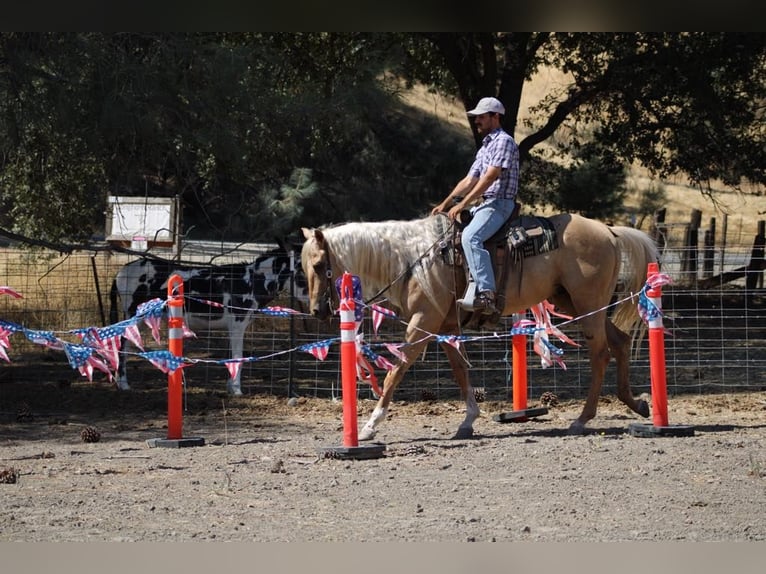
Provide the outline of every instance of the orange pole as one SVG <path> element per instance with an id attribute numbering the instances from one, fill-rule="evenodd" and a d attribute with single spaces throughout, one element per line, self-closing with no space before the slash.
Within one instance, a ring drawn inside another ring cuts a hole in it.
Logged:
<path id="1" fill-rule="evenodd" d="M 512 384 L 513 398 L 513 407 L 514 411 L 524 411 L 527 407 L 527 366 L 526 343 L 526 335 L 522 334 L 514 334 L 512 337 L 512 372 L 513 380 Z M 516 323 L 521 315 L 513 315 Z"/>
<path id="2" fill-rule="evenodd" d="M 357 355 L 356 342 L 355 304 L 353 294 L 352 277 L 350 273 L 344 272 L 341 283 L 341 293 L 339 310 L 340 316 L 342 389 L 344 433 L 343 438 L 343 444 L 347 447 L 358 447 L 356 390 L 356 359 Z"/>
<path id="3" fill-rule="evenodd" d="M 657 317 L 649 320 L 649 346 L 653 423 L 654 427 L 668 427 L 666 376 L 666 366 L 664 342 L 664 330 L 661 314 Z M 662 307 L 661 300 L 661 286 L 647 289 L 647 296 L 661 311 Z M 647 275 L 647 281 L 659 273 L 659 264 L 654 262 L 648 264 Z"/>
<path id="4" fill-rule="evenodd" d="M 169 312 L 168 325 L 168 344 L 169 352 L 177 357 L 183 356 L 183 302 L 184 294 L 182 278 L 175 273 L 168 281 L 168 308 Z M 173 440 L 182 438 L 182 374 L 180 368 L 168 374 L 168 429 L 167 438 Z"/>

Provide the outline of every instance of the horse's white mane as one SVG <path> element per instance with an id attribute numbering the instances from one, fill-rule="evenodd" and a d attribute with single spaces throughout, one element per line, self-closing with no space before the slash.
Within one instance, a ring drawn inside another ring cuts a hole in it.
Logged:
<path id="1" fill-rule="evenodd" d="M 437 244 L 447 226 L 440 225 L 439 218 L 434 216 L 419 219 L 401 221 L 393 220 L 377 222 L 351 222 L 321 229 L 339 266 L 339 272 L 347 271 L 361 278 L 365 299 L 374 296 L 382 289 L 388 288 L 381 297 L 389 299 L 396 307 L 402 307 L 402 297 L 406 296 L 406 281 L 395 281 L 400 277 L 408 279 L 411 274 L 429 298 L 435 301 L 433 282 L 440 280 L 439 274 L 430 272 L 438 252 Z"/>

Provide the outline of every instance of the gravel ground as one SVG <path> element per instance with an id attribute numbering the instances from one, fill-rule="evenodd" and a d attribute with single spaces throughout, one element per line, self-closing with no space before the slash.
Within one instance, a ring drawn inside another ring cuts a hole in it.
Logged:
<path id="1" fill-rule="evenodd" d="M 581 408 L 581 400 L 563 401 L 543 415 L 523 422 L 497 423 L 492 417 L 513 410 L 507 402 L 484 402 L 473 440 L 451 440 L 463 416 L 461 401 L 395 402 L 377 438 L 382 457 L 366 459 L 337 457 L 343 450 L 342 404 L 326 399 L 302 398 L 289 404 L 284 397 L 261 396 L 230 399 L 218 392 L 204 391 L 187 396 L 183 439 L 202 439 L 205 444 L 183 448 L 151 447 L 151 441 L 167 439 L 167 420 L 161 391 L 116 392 L 111 386 L 85 383 L 62 389 L 49 385 L 0 385 L 0 541 L 93 541 L 442 542 L 766 541 L 766 392 L 670 397 L 668 405 L 670 427 L 691 427 L 694 436 L 637 437 L 628 432 L 630 423 L 644 423 L 611 396 L 602 397 L 598 415 L 584 436 L 568 436 L 566 430 Z M 361 426 L 375 403 L 363 399 L 357 404 Z M 83 429 L 99 434 L 99 442 L 83 442 Z"/>

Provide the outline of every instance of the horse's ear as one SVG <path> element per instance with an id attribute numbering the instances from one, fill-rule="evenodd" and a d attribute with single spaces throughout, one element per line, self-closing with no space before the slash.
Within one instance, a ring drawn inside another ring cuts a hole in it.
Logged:
<path id="1" fill-rule="evenodd" d="M 311 238 L 312 232 L 309 228 L 303 227 L 301 229 L 305 239 L 307 240 Z"/>

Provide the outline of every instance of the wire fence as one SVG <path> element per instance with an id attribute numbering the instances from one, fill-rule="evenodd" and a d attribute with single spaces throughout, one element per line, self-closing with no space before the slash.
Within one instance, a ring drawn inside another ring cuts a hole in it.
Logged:
<path id="1" fill-rule="evenodd" d="M 668 394 L 766 390 L 766 326 L 761 270 L 744 271 L 733 278 L 725 274 L 748 265 L 753 255 L 751 246 L 727 246 L 725 250 L 704 245 L 688 247 L 680 237 L 684 232 L 680 225 L 677 234 L 672 230 L 664 237 L 661 268 L 673 280 L 663 291 Z M 24 298 L 0 297 L 0 319 L 35 329 L 67 335 L 77 328 L 109 325 L 109 290 L 118 269 L 134 257 L 106 251 L 63 254 L 44 250 L 28 251 L 8 247 L 0 249 L 0 283 L 21 293 Z M 301 347 L 339 337 L 338 321 L 326 324 L 306 316 L 276 317 L 258 314 L 246 333 L 244 349 L 249 360 L 242 365 L 242 389 L 245 394 L 340 397 L 340 344 L 331 343 L 325 360 L 319 360 Z M 586 394 L 591 380 L 587 349 L 575 323 L 567 323 L 561 330 L 582 346 L 576 347 L 553 340 L 563 351 L 564 366 L 543 367 L 528 340 L 528 394 L 531 400 L 549 390 L 561 398 L 580 398 Z M 504 318 L 494 336 L 484 331 L 462 345 L 469 363 L 472 386 L 482 388 L 488 400 L 509 400 L 512 390 L 511 318 Z M 82 379 L 61 351 L 45 348 L 17 335 L 9 338 L 8 362 L 0 365 L 0 381 L 51 382 Z M 227 334 L 220 332 L 197 332 L 197 338 L 184 341 L 184 355 L 199 361 L 183 370 L 185 384 L 225 392 L 228 372 L 222 361 L 230 358 Z M 434 342 L 429 344 L 421 359 L 411 367 L 395 397 L 399 399 L 451 399 L 460 396 L 445 355 Z M 123 354 L 132 388 L 142 388 L 166 385 L 168 376 L 135 353 Z M 404 342 L 404 324 L 387 318 L 375 334 L 369 313 L 361 324 L 365 342 L 371 345 Z M 635 394 L 650 391 L 648 342 L 645 337 L 635 344 L 631 366 L 631 384 Z M 216 258 L 216 263 L 249 261 L 273 246 L 245 246 Z M 616 393 L 614 365 L 611 361 L 604 382 L 602 393 Z M 300 309 L 298 301 L 285 292 L 272 304 Z M 141 329 L 147 348 L 168 348 L 163 331 L 163 346 L 154 344 L 146 327 Z M 704 264 L 688 270 L 689 257 L 702 259 L 712 257 L 712 269 Z M 360 382 L 359 397 L 371 398 L 371 388 Z M 209 253 L 198 247 L 200 260 L 209 261 Z M 106 381 L 105 374 L 95 373 L 94 382 Z M 379 368 L 374 371 L 381 382 L 386 372 Z"/>

